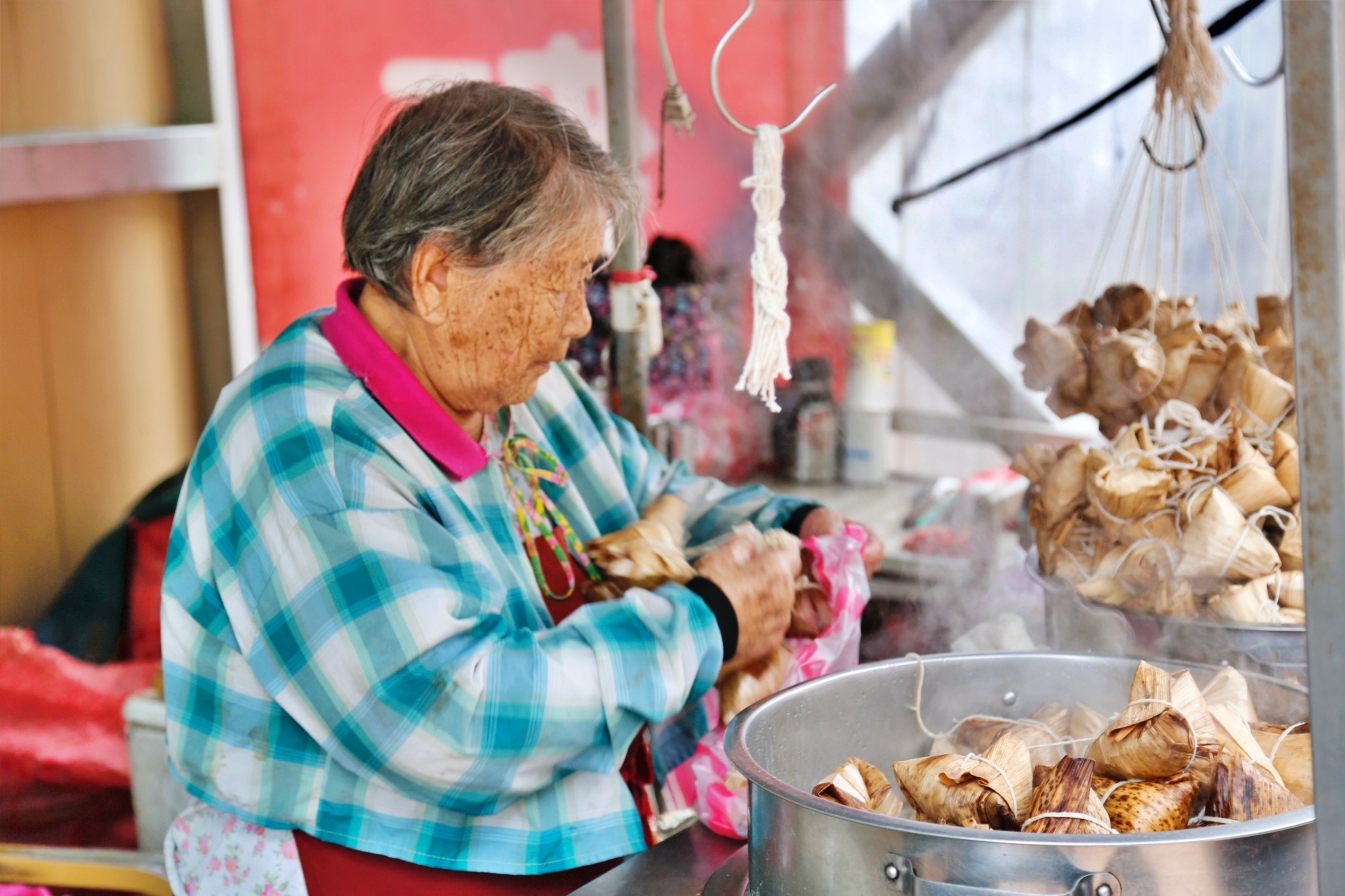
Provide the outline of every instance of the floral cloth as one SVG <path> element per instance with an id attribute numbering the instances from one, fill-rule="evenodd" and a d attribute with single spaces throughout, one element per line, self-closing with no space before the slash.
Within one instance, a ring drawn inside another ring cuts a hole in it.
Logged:
<path id="1" fill-rule="evenodd" d="M 308 896 L 293 834 L 290 830 L 265 828 L 199 802 L 194 802 L 172 823 L 164 843 L 166 874 L 174 896 Z"/>
<path id="2" fill-rule="evenodd" d="M 649 362 L 649 375 L 652 397 L 661 403 L 684 398 L 687 392 L 702 392 L 710 389 L 712 381 L 710 352 L 708 346 L 713 334 L 702 288 L 694 282 L 656 289 L 661 301 L 664 347 L 661 353 Z M 602 356 L 610 338 L 610 298 L 608 277 L 604 273 L 590 283 L 587 294 L 588 305 L 594 324 L 589 334 L 571 343 L 568 357 L 579 363 L 581 376 L 589 383 L 609 375 Z"/>

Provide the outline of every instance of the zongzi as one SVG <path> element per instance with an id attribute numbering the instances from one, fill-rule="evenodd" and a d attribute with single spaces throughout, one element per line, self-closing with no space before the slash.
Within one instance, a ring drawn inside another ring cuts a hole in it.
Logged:
<path id="1" fill-rule="evenodd" d="M 995 740 L 983 758 L 975 756 L 939 755 L 893 763 L 895 777 L 907 802 L 919 813 L 932 822 L 956 825 L 981 824 L 1000 830 L 1017 830 L 1031 799 L 1032 765 L 1027 747 L 1010 733 Z"/>
<path id="2" fill-rule="evenodd" d="M 1145 833 L 1181 830 L 1185 829 L 1201 790 L 1200 782 L 1189 773 L 1157 779 L 1122 783 L 1110 790 L 1104 805 L 1112 827 L 1119 833 Z"/>
<path id="3" fill-rule="evenodd" d="M 1111 827 L 1105 808 L 1092 786 L 1095 763 L 1089 759 L 1077 759 L 1066 755 L 1044 777 L 1034 791 L 1023 831 L 1027 833 L 1080 834 L 1110 834 Z M 1073 816 L 1088 815 L 1093 821 Z"/>
<path id="4" fill-rule="evenodd" d="M 1172 674 L 1141 660 L 1132 681 L 1128 705 L 1088 749 L 1086 755 L 1097 763 L 1097 774 L 1116 779 L 1152 779 L 1190 772 L 1203 781 L 1211 759 L 1220 747 L 1216 732 L 1199 691 L 1187 670 Z"/>
<path id="5" fill-rule="evenodd" d="M 1176 571 L 1177 576 L 1224 578 L 1234 581 L 1243 581 L 1272 573 L 1280 564 L 1278 555 L 1257 526 L 1249 524 L 1241 509 L 1222 488 L 1215 486 L 1204 490 L 1188 507 L 1189 523 L 1181 541 L 1182 559 Z"/>
<path id="6" fill-rule="evenodd" d="M 901 804 L 881 770 L 861 758 L 851 757 L 826 776 L 812 788 L 813 795 L 851 808 L 864 809 L 895 817 L 899 812 Z"/>
<path id="7" fill-rule="evenodd" d="M 1226 749 L 1219 754 L 1215 765 L 1213 779 L 1205 812 L 1207 816 L 1242 821 L 1268 817 L 1302 808 L 1304 804 L 1284 786 L 1280 784 L 1255 765 L 1233 750 Z"/>
<path id="8" fill-rule="evenodd" d="M 1311 735 L 1306 725 L 1292 726 L 1258 723 L 1251 726 L 1253 736 L 1274 765 L 1287 789 L 1305 804 L 1313 804 L 1314 798 Z"/>

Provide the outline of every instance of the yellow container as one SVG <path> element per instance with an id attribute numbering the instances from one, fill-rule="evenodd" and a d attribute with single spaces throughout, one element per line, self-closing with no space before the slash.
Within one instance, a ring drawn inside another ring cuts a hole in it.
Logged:
<path id="1" fill-rule="evenodd" d="M 876 411 L 891 411 L 895 404 L 895 383 L 894 376 L 896 329 L 895 321 L 877 319 L 868 322 L 851 324 L 850 367 L 846 390 L 846 408 L 853 410 Z"/>

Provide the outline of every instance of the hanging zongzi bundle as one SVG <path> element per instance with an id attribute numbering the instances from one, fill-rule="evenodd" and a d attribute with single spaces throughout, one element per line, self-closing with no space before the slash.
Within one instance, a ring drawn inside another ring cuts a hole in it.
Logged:
<path id="1" fill-rule="evenodd" d="M 1280 564 L 1278 556 L 1259 528 L 1250 524 L 1238 506 L 1221 487 L 1215 486 L 1205 490 L 1193 500 L 1188 508 L 1189 523 L 1181 541 L 1183 556 L 1175 575 L 1186 577 L 1226 578 L 1232 581 L 1244 581 L 1272 573 Z"/>

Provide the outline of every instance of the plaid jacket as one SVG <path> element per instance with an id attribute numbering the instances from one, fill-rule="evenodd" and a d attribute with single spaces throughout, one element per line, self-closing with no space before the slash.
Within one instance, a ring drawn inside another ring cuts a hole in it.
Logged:
<path id="1" fill-rule="evenodd" d="M 173 773 L 194 796 L 263 826 L 301 829 L 327 841 L 435 867 L 528 875 L 590 864 L 643 849 L 641 823 L 617 768 L 642 724 L 670 718 L 712 686 L 723 652 L 714 617 L 696 595 L 678 585 L 628 592 L 622 600 L 586 606 L 553 625 L 514 526 L 499 461 L 460 481 L 448 477 L 343 364 L 322 333 L 320 311 L 297 320 L 221 395 L 191 462 L 174 523 L 163 587 L 164 680 Z M 628 424 L 608 414 L 565 365 L 555 365 L 530 401 L 513 409 L 515 427 L 558 455 L 572 481 L 550 492 L 583 541 L 629 524 L 656 495 L 672 491 L 688 500 L 691 544 L 717 537 L 745 518 L 764 528 L 778 525 L 802 503 L 755 486 L 734 489 L 667 464 Z"/>

